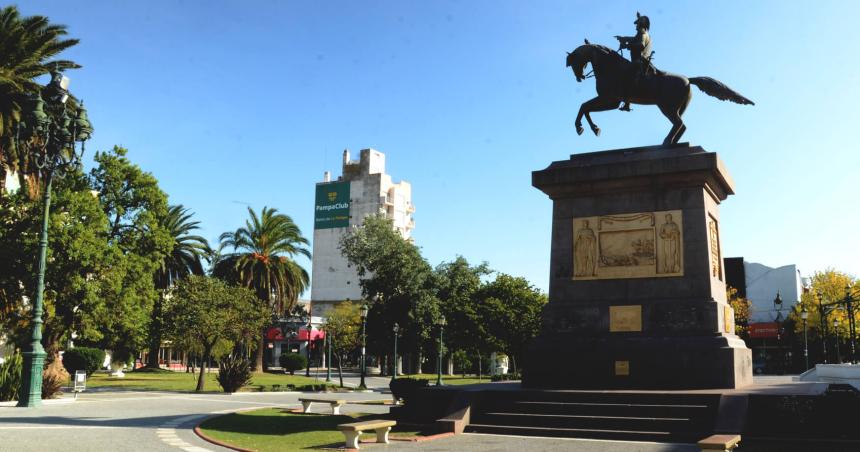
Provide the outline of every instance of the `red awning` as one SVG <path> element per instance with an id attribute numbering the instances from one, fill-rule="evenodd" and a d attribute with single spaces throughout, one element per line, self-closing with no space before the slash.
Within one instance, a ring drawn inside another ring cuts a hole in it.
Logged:
<path id="1" fill-rule="evenodd" d="M 271 327 L 266 330 L 265 334 L 265 338 L 270 341 L 279 340 L 284 340 L 285 338 L 283 334 L 281 329 L 277 327 Z"/>
<path id="2" fill-rule="evenodd" d="M 313 329 L 311 333 L 311 340 L 319 340 L 325 338 L 325 333 L 323 330 Z M 295 339 L 301 341 L 308 341 L 308 331 L 306 327 L 304 328 L 300 328 L 297 335 Z"/>
<path id="3" fill-rule="evenodd" d="M 266 330 L 265 335 L 266 340 L 271 341 L 282 341 L 287 340 L 304 341 L 308 341 L 308 332 L 306 327 L 299 329 L 296 336 L 284 335 L 282 329 L 278 327 L 271 327 Z M 316 329 L 313 329 L 311 335 L 311 340 L 320 340 L 325 338 L 325 331 Z"/>

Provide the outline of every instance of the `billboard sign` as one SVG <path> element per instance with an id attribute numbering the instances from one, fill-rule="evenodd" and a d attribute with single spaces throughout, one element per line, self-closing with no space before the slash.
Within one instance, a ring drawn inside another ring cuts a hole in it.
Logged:
<path id="1" fill-rule="evenodd" d="M 779 324 L 776 322 L 764 322 L 762 323 L 751 323 L 749 326 L 749 338 L 777 338 L 779 335 Z"/>
<path id="2" fill-rule="evenodd" d="M 319 184 L 316 186 L 315 209 L 315 217 L 314 229 L 323 229 L 349 227 L 350 201 L 350 182 L 334 182 L 330 183 Z"/>

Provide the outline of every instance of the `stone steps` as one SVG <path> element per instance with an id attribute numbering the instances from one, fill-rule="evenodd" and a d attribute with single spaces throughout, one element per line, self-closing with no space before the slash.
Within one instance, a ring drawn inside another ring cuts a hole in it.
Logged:
<path id="1" fill-rule="evenodd" d="M 693 442 L 712 434 L 720 396 L 715 395 L 627 392 L 545 391 L 524 391 L 516 393 L 498 393 L 488 392 L 479 397 L 473 407 L 471 422 L 465 431 L 487 433 L 544 436 L 673 442 Z"/>
<path id="2" fill-rule="evenodd" d="M 680 434 L 669 432 L 636 431 L 589 429 L 561 428 L 516 426 L 477 424 L 471 424 L 466 429 L 466 433 L 478 433 L 506 435 L 550 437 L 574 438 L 605 439 L 629 441 L 672 442 L 693 443 L 702 438 L 694 434 Z"/>

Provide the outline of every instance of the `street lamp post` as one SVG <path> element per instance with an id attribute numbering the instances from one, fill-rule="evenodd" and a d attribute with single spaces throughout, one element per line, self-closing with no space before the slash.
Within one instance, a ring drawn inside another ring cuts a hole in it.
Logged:
<path id="1" fill-rule="evenodd" d="M 394 345 L 393 362 L 392 377 L 392 381 L 396 379 L 398 371 L 397 367 L 398 361 L 397 346 L 398 336 L 400 328 L 398 323 L 394 323 L 392 330 L 394 334 Z"/>
<path id="2" fill-rule="evenodd" d="M 855 320 L 853 309 L 853 298 L 851 292 L 851 285 L 846 283 L 846 288 L 845 305 L 846 305 L 849 322 L 849 336 L 850 352 L 849 361 L 856 364 L 855 338 L 856 331 Z"/>
<path id="3" fill-rule="evenodd" d="M 367 304 L 363 304 L 360 310 L 360 314 L 362 322 L 362 330 L 361 361 L 361 373 L 359 389 L 366 389 L 365 376 L 366 378 L 366 322 L 368 314 L 369 309 Z"/>
<path id="4" fill-rule="evenodd" d="M 821 340 L 823 356 L 823 363 L 826 364 L 827 362 L 827 355 L 826 340 L 827 342 L 826 312 L 823 303 L 823 294 L 819 289 L 816 294 L 817 294 L 817 298 L 820 317 L 821 331 Z"/>
<path id="5" fill-rule="evenodd" d="M 93 131 L 82 102 L 79 106 L 74 119 L 68 115 L 66 103 L 69 97 L 68 89 L 69 79 L 57 70 L 51 72 L 52 79 L 44 91 L 48 99 L 48 108 L 53 117 L 49 117 L 44 110 L 45 103 L 39 93 L 31 101 L 33 106 L 23 121 L 17 123 L 14 141 L 17 149 L 26 149 L 35 155 L 35 165 L 45 173 L 45 185 L 43 197 L 43 215 L 39 246 L 39 257 L 36 292 L 32 312 L 32 331 L 30 343 L 23 355 L 24 360 L 22 382 L 17 407 L 35 407 L 41 405 L 42 372 L 46 353 L 41 343 L 48 232 L 52 182 L 53 178 L 61 178 L 67 173 L 81 168 L 81 159 L 85 150 L 84 142 L 89 139 Z M 76 152 L 76 141 L 81 143 L 81 153 Z"/>
<path id="6" fill-rule="evenodd" d="M 805 370 L 809 369 L 808 351 L 807 332 L 807 327 L 808 311 L 806 310 L 806 306 L 802 304 L 801 307 L 801 311 L 800 316 L 802 320 L 803 325 L 804 341 L 804 350 Z"/>
<path id="7" fill-rule="evenodd" d="M 441 316 L 436 325 L 439 326 L 439 345 L 438 349 L 437 370 L 437 375 L 436 386 L 443 386 L 442 377 L 442 368 L 443 346 L 443 331 L 446 324 L 445 316 Z"/>
<path id="8" fill-rule="evenodd" d="M 306 377 L 310 377 L 311 357 L 311 350 L 312 328 L 312 321 L 308 319 L 307 330 L 307 339 L 306 352 L 307 360 L 306 373 Z"/>
<path id="9" fill-rule="evenodd" d="M 834 335 L 834 339 L 837 357 L 837 363 L 840 364 L 842 363 L 839 341 L 839 333 L 838 328 L 839 322 L 837 318 L 833 318 Z"/>
<path id="10" fill-rule="evenodd" d="M 781 338 L 782 328 L 782 300 L 778 289 L 775 299 L 773 301 L 774 308 L 777 313 L 775 320 L 777 327 L 777 349 L 779 368 L 780 372 L 784 371 L 785 364 L 785 360 L 782 354 Z"/>
<path id="11" fill-rule="evenodd" d="M 332 358 L 331 348 L 332 346 L 332 339 L 329 332 L 326 327 L 325 335 L 325 339 L 327 351 L 326 366 L 326 382 L 331 382 L 332 380 L 331 376 Z"/>

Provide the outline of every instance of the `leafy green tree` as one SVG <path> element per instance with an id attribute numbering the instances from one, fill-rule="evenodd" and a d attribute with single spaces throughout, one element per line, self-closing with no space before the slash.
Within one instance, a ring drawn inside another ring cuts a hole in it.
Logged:
<path id="1" fill-rule="evenodd" d="M 751 313 L 751 301 L 738 295 L 738 290 L 727 285 L 727 299 L 729 304 L 733 309 L 734 313 L 735 333 L 740 337 L 746 341 L 749 337 L 749 321 Z"/>
<path id="2" fill-rule="evenodd" d="M 202 350 L 203 362 L 208 362 L 213 350 L 220 341 L 229 342 L 240 340 L 247 330 L 260 331 L 269 318 L 268 310 L 263 307 L 252 291 L 242 287 L 230 286 L 224 282 L 210 277 L 192 275 L 180 281 L 165 300 L 164 311 L 166 335 L 178 342 L 198 344 Z M 196 391 L 202 391 L 204 387 L 204 365 L 200 370 Z"/>
<path id="3" fill-rule="evenodd" d="M 191 233 L 199 228 L 199 221 L 191 221 L 192 215 L 189 210 L 181 205 L 170 205 L 166 216 L 160 219 L 161 226 L 168 231 L 172 239 L 172 251 L 163 257 L 160 266 L 155 273 L 155 287 L 161 291 L 160 295 L 156 300 L 152 311 L 149 332 L 149 351 L 147 366 L 153 368 L 159 368 L 158 353 L 162 340 L 163 318 L 162 319 L 163 298 L 167 290 L 175 284 L 178 280 L 191 274 L 200 275 L 204 273 L 202 260 L 207 258 L 211 253 L 207 240 L 201 236 Z"/>
<path id="4" fill-rule="evenodd" d="M 344 302 L 336 305 L 328 314 L 324 328 L 327 340 L 331 342 L 332 353 L 337 360 L 338 369 L 340 381 L 340 386 L 344 388 L 342 366 L 347 354 L 355 350 L 360 344 L 360 333 L 361 323 L 358 303 Z"/>
<path id="5" fill-rule="evenodd" d="M 440 264 L 435 270 L 437 291 L 437 296 L 440 301 L 442 312 L 446 319 L 447 325 L 444 336 L 446 344 L 453 345 L 458 349 L 465 352 L 459 355 L 461 363 L 468 359 L 467 352 L 478 357 L 479 367 L 481 357 L 486 356 L 496 350 L 496 346 L 480 316 L 479 300 L 477 294 L 483 285 L 482 280 L 492 272 L 486 262 L 472 267 L 465 258 L 458 256 L 454 261 Z"/>
<path id="6" fill-rule="evenodd" d="M 96 154 L 97 166 L 88 177 L 80 172 L 73 172 L 56 181 L 49 223 L 50 227 L 46 281 L 43 343 L 48 354 L 46 370 L 54 367 L 61 346 L 74 330 L 78 337 L 77 342 L 112 349 L 119 357 L 143 346 L 152 303 L 157 297 L 153 278 L 162 258 L 170 249 L 169 235 L 161 229 L 155 219 L 166 211 L 166 196 L 158 189 L 157 181 L 124 158 L 125 150 L 118 148 L 112 152 Z M 23 341 L 29 337 L 30 307 L 26 302 L 35 292 L 36 259 L 41 218 L 42 203 L 20 193 L 0 198 L 0 254 L 9 258 L 0 259 L 0 325 L 14 332 L 11 336 Z"/>
<path id="7" fill-rule="evenodd" d="M 516 371 L 516 364 L 522 357 L 526 347 L 539 332 L 541 324 L 541 314 L 543 307 L 547 302 L 547 296 L 529 283 L 525 278 L 512 276 L 505 274 L 499 274 L 493 281 L 484 285 L 476 295 L 479 301 L 479 317 L 486 326 L 488 334 L 488 339 L 494 341 L 511 359 L 512 368 Z"/>
<path id="8" fill-rule="evenodd" d="M 168 215 L 167 195 L 160 189 L 156 177 L 129 161 L 126 149 L 116 146 L 110 152 L 96 152 L 95 159 L 97 166 L 90 172 L 90 183 L 108 219 L 107 231 L 104 236 L 114 255 L 114 263 L 103 275 L 102 295 L 106 312 L 101 319 L 101 336 L 96 344 L 126 355 L 129 350 L 140 350 L 146 346 L 152 310 L 160 295 L 155 285 L 156 274 L 162 267 L 164 258 L 170 254 L 175 242 L 170 230 L 160 221 Z"/>
<path id="9" fill-rule="evenodd" d="M 810 290 L 802 294 L 800 303 L 795 305 L 787 320 L 793 323 L 795 331 L 802 334 L 803 323 L 800 317 L 801 309 L 805 306 L 808 314 L 807 325 L 810 335 L 815 339 L 820 341 L 823 336 L 821 329 L 821 315 L 819 309 L 819 298 L 824 305 L 831 305 L 826 308 L 826 317 L 825 321 L 828 338 L 835 333 L 845 339 L 849 334 L 849 327 L 848 316 L 844 304 L 845 297 L 850 292 L 855 303 L 854 305 L 855 325 L 860 325 L 860 283 L 857 279 L 846 273 L 829 268 L 823 271 L 817 271 L 811 278 Z M 844 303 L 832 310 L 834 303 Z M 834 319 L 838 324 L 835 330 L 833 324 Z M 813 351 L 818 349 L 810 347 Z"/>
<path id="10" fill-rule="evenodd" d="M 111 249 L 104 236 L 108 222 L 97 198 L 92 195 L 87 179 L 82 173 L 74 172 L 56 182 L 49 222 L 50 229 L 45 284 L 45 302 L 43 342 L 47 355 L 46 370 L 55 367 L 62 368 L 57 358 L 61 345 L 73 330 L 82 336 L 99 338 L 102 334 L 101 325 L 111 313 L 106 307 L 102 292 L 105 274 L 117 271 L 114 267 L 122 256 Z M 37 267 L 38 238 L 41 227 L 42 203 L 20 192 L 0 199 L 0 255 L 5 256 L 0 261 L 0 328 L 10 332 L 9 336 L 18 341 L 17 347 L 24 348 L 29 338 L 31 307 L 27 300 L 34 296 Z"/>
<path id="11" fill-rule="evenodd" d="M 290 310 L 309 284 L 309 274 L 294 259 L 298 254 L 310 258 L 311 254 L 307 247 L 309 243 L 291 217 L 278 213 L 277 209 L 264 207 L 259 217 L 253 209 L 248 208 L 249 218 L 244 226 L 234 231 L 221 234 L 219 251 L 232 247 L 233 253 L 218 256 L 213 274 L 228 281 L 238 281 L 244 286 L 252 289 L 269 309 L 270 314 L 278 315 Z M 263 369 L 263 338 L 261 334 L 256 352 L 255 371 L 260 373 Z"/>
<path id="12" fill-rule="evenodd" d="M 17 122 L 21 120 L 22 109 L 30 102 L 29 98 L 39 93 L 42 88 L 35 79 L 55 69 L 72 69 L 81 67 L 72 61 L 54 58 L 80 41 L 76 39 L 63 39 L 68 34 L 65 25 L 51 24 L 48 18 L 43 16 L 22 16 L 15 5 L 0 8 L 0 61 L 0 182 L 5 179 L 7 168 L 16 171 L 22 179 L 22 186 L 26 186 L 24 178 L 34 170 L 33 157 L 22 152 L 14 146 L 14 139 Z"/>
<path id="13" fill-rule="evenodd" d="M 352 230 L 342 238 L 340 245 L 341 252 L 356 269 L 359 276 L 363 294 L 370 306 L 367 322 L 368 346 L 373 352 L 387 354 L 393 336 L 392 327 L 397 322 L 401 328 L 403 350 L 414 350 L 420 352 L 428 346 L 432 336 L 436 319 L 440 316 L 439 303 L 436 297 L 436 283 L 432 267 L 421 255 L 419 248 L 401 236 L 394 228 L 391 220 L 383 216 L 368 216 L 361 226 Z"/>

